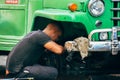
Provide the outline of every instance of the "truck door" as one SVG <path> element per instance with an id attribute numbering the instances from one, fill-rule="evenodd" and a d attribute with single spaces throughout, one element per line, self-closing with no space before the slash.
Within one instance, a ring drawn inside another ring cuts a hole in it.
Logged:
<path id="1" fill-rule="evenodd" d="M 26 10 L 28 9 L 26 9 L 28 0 L 0 0 L 0 38 L 3 38 L 7 39 L 9 35 L 9 39 L 12 38 L 14 37 L 12 36 L 22 36 L 26 31 L 26 26 L 25 28 L 27 21 L 26 23 L 27 15 L 26 17 L 27 13 L 27 12 Z"/>

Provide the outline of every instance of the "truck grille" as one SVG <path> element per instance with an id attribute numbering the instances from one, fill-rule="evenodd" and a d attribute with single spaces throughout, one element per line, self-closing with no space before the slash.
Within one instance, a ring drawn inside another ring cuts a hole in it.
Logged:
<path id="1" fill-rule="evenodd" d="M 120 0 L 112 0 L 113 4 L 113 8 L 110 9 L 113 11 L 113 17 L 112 18 L 114 26 L 119 26 L 120 28 Z"/>

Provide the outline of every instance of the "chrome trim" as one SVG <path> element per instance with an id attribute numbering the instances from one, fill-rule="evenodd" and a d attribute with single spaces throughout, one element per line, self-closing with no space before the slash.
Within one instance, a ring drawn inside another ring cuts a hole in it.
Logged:
<path id="1" fill-rule="evenodd" d="M 94 52 L 107 51 L 111 51 L 112 53 L 112 55 L 114 55 L 118 54 L 118 51 L 120 51 L 120 40 L 119 42 L 117 36 L 118 38 L 117 33 L 119 30 L 120 32 L 120 28 L 116 27 L 111 28 L 113 29 L 101 29 L 93 30 L 89 35 L 89 47 L 88 51 L 90 52 Z M 111 32 L 112 33 L 111 36 L 111 40 L 107 41 L 92 41 L 92 37 L 95 33 L 99 33 L 100 32 Z M 77 49 L 77 46 L 80 44 L 76 43 L 74 42 L 76 41 L 67 41 L 65 44 L 65 46 L 67 42 L 68 45 L 68 43 L 72 45 L 70 47 L 69 45 L 69 50 L 67 51 L 81 51 Z"/>
<path id="2" fill-rule="evenodd" d="M 88 38 L 91 42 L 92 38 L 91 40 L 93 34 L 101 32 L 111 32 L 113 30 L 111 29 L 96 29 L 98 30 L 94 30 L 89 34 Z"/>
<path id="3" fill-rule="evenodd" d="M 99 42 L 93 41 L 90 42 L 89 50 L 87 50 L 91 52 L 96 51 L 94 52 L 99 51 L 111 51 L 111 42 L 109 41 L 106 42 L 104 41 Z"/>
<path id="4" fill-rule="evenodd" d="M 105 5 L 103 1 L 101 0 L 90 0 L 88 4 L 88 9 L 90 14 L 93 16 L 97 17 L 103 14 L 105 10 Z M 102 3 L 104 8 L 103 9 L 101 13 L 97 14 L 93 13 L 91 10 L 91 5 L 92 5 L 98 1 L 100 1 Z"/>

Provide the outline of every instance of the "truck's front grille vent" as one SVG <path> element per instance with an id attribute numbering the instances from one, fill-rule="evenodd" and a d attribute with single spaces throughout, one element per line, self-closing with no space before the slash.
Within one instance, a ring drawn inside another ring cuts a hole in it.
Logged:
<path id="1" fill-rule="evenodd" d="M 116 21 L 120 20 L 120 18 L 116 17 L 113 17 L 112 20 L 118 20 Z"/>
<path id="2" fill-rule="evenodd" d="M 113 8 L 110 9 L 113 11 L 113 17 L 112 18 L 114 26 L 120 26 L 120 0 L 112 0 L 113 4 Z"/>
<path id="3" fill-rule="evenodd" d="M 120 11 L 120 8 L 113 8 L 110 10 L 116 11 Z"/>
<path id="4" fill-rule="evenodd" d="M 120 2 L 120 0 L 111 0 L 114 2 Z"/>

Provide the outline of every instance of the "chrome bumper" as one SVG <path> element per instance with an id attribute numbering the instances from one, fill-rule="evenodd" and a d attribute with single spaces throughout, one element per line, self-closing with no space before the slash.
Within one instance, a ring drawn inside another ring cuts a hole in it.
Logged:
<path id="1" fill-rule="evenodd" d="M 120 41 L 118 41 L 118 34 L 117 34 L 119 30 L 120 32 L 120 28 L 114 27 L 111 29 L 100 29 L 94 30 L 90 33 L 88 37 L 89 41 L 89 46 L 88 51 L 91 52 L 96 52 L 107 51 L 111 51 L 112 55 L 116 55 L 118 52 L 119 50 L 120 52 Z M 92 37 L 95 33 L 99 33 L 100 32 L 111 32 L 111 40 L 107 41 L 92 41 Z M 66 49 L 70 52 L 71 51 L 79 51 L 77 47 L 76 49 L 76 46 L 80 45 L 74 41 L 66 41 L 68 42 L 65 42 L 70 44 L 69 48 Z"/>

